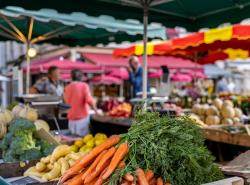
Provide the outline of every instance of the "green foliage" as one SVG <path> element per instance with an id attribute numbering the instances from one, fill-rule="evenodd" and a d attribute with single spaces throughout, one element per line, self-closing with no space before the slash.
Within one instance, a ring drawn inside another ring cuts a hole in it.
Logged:
<path id="1" fill-rule="evenodd" d="M 210 153 L 204 145 L 204 140 L 202 134 L 201 129 L 194 124 L 192 120 L 187 117 L 177 118 L 170 118 L 166 117 L 160 118 L 157 113 L 138 113 L 134 122 L 128 133 L 123 135 L 123 142 L 127 141 L 130 148 L 126 161 L 127 166 L 125 169 L 116 171 L 109 180 L 108 184 L 113 185 L 118 183 L 123 174 L 129 172 L 133 174 L 138 167 L 145 169 L 151 169 L 155 172 L 157 176 L 162 177 L 165 181 L 175 185 L 181 185 L 185 184 L 194 185 L 199 185 L 203 183 L 214 181 L 222 178 L 222 174 L 218 168 L 213 163 L 214 159 Z"/>
<path id="2" fill-rule="evenodd" d="M 22 118 L 18 118 L 13 121 L 10 125 L 8 132 L 4 137 L 2 142 L 1 147 L 3 151 L 3 158 L 5 162 L 12 162 L 38 159 L 51 153 L 55 147 L 55 145 L 51 144 L 50 144 L 46 141 L 42 141 L 34 137 L 34 132 L 35 134 L 36 129 L 34 124 L 28 120 Z"/>

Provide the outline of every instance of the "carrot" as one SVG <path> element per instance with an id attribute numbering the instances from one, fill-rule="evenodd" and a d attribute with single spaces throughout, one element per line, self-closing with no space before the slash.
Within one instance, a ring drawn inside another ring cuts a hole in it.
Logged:
<path id="1" fill-rule="evenodd" d="M 154 178 L 149 181 L 149 185 L 156 185 L 156 179 Z"/>
<path id="2" fill-rule="evenodd" d="M 127 181 L 124 182 L 119 185 L 129 185 L 131 184 Z"/>
<path id="3" fill-rule="evenodd" d="M 124 168 L 126 165 L 124 161 L 122 161 L 118 164 L 118 168 Z"/>
<path id="4" fill-rule="evenodd" d="M 84 183 L 89 183 L 90 182 L 101 174 L 105 168 L 107 168 L 110 163 L 110 160 L 107 161 L 101 166 L 99 170 L 97 170 L 93 171 L 90 175 L 85 178 Z"/>
<path id="5" fill-rule="evenodd" d="M 124 178 L 126 181 L 133 182 L 134 178 L 133 175 L 132 175 L 128 173 L 126 174 L 125 174 Z"/>
<path id="6" fill-rule="evenodd" d="M 156 183 L 156 185 L 163 185 L 163 181 L 162 178 L 157 178 Z"/>
<path id="7" fill-rule="evenodd" d="M 102 168 L 103 164 L 111 158 L 112 158 L 112 157 L 114 154 L 116 150 L 115 147 L 113 147 L 109 149 L 103 156 L 100 161 L 97 165 L 96 167 L 96 171 L 97 171 L 101 170 L 99 169 Z"/>
<path id="8" fill-rule="evenodd" d="M 90 182 L 85 184 L 84 182 L 84 185 L 94 185 L 97 181 L 99 179 L 96 178 L 94 179 Z"/>
<path id="9" fill-rule="evenodd" d="M 120 161 L 124 158 L 128 151 L 128 144 L 126 143 L 124 143 L 120 145 L 114 155 L 108 168 L 107 169 L 107 170 L 103 176 L 102 175 L 103 180 L 106 180 L 113 172 L 116 168 Z"/>
<path id="10" fill-rule="evenodd" d="M 68 184 L 69 185 L 82 185 L 83 183 L 82 177 L 82 173 L 79 174 L 72 178 Z"/>
<path id="11" fill-rule="evenodd" d="M 72 176 L 78 173 L 85 167 L 91 163 L 94 158 L 100 154 L 103 150 L 107 149 L 116 144 L 120 141 L 120 137 L 119 135 L 116 135 L 112 136 L 103 143 L 97 146 L 86 155 L 81 158 L 80 159 L 77 163 L 74 164 L 71 168 L 67 170 L 63 176 L 61 177 L 60 182 L 62 183 L 64 182 Z"/>
<path id="12" fill-rule="evenodd" d="M 100 176 L 97 180 L 94 185 L 102 185 L 103 183 L 103 178 L 102 177 L 105 172 L 106 172 L 107 168 L 104 170 L 103 171 Z"/>
<path id="13" fill-rule="evenodd" d="M 163 185 L 172 185 L 170 183 L 166 183 Z"/>
<path id="14" fill-rule="evenodd" d="M 82 175 L 83 181 L 92 171 L 93 170 L 94 170 L 101 159 L 107 151 L 108 150 L 104 150 L 101 154 L 99 154 L 97 158 L 95 160 L 90 166 L 87 170 L 83 175 L 83 177 Z"/>
<path id="15" fill-rule="evenodd" d="M 146 178 L 145 174 L 143 170 L 139 168 L 139 169 L 136 170 L 137 175 L 138 179 L 139 185 L 149 185 L 149 184 Z"/>
<path id="16" fill-rule="evenodd" d="M 154 177 L 154 172 L 152 170 L 148 170 L 145 174 L 146 178 L 148 182 Z"/>

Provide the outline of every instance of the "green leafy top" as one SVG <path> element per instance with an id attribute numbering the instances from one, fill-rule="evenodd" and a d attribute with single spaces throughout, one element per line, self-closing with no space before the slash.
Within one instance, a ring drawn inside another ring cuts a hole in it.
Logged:
<path id="1" fill-rule="evenodd" d="M 194 124 L 192 120 L 187 117 L 175 118 L 161 117 L 156 113 L 144 113 L 140 112 L 136 116 L 133 124 L 126 135 L 124 133 L 122 142 L 128 142 L 130 148 L 126 160 L 127 165 L 125 169 L 116 171 L 112 176 L 107 184 L 112 185 L 117 184 L 123 175 L 128 172 L 133 174 L 138 167 L 145 169 L 150 169 L 154 171 L 156 175 L 163 178 L 167 182 L 169 182 L 174 185 L 181 185 L 185 184 L 194 185 L 199 185 L 203 183 L 210 182 L 221 178 L 222 174 L 218 168 L 213 163 L 214 158 L 212 157 L 210 153 L 204 145 L 204 140 L 202 134 L 201 129 Z"/>

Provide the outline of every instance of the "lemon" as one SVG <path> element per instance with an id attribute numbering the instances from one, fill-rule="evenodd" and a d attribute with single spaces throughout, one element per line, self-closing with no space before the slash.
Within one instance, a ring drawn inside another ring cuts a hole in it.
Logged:
<path id="1" fill-rule="evenodd" d="M 83 141 L 81 140 L 76 140 L 74 143 L 74 145 L 80 148 L 83 144 Z"/>
<path id="2" fill-rule="evenodd" d="M 78 146 L 74 145 L 71 145 L 70 147 L 71 151 L 76 152 L 78 152 Z"/>
<path id="3" fill-rule="evenodd" d="M 80 148 L 79 152 L 81 152 L 85 154 L 89 152 L 91 149 L 92 148 L 90 148 L 86 145 L 84 145 L 84 146 Z"/>
<path id="4" fill-rule="evenodd" d="M 95 136 L 95 139 L 98 140 L 102 140 L 107 139 L 107 136 L 106 135 L 101 133 L 97 133 Z"/>
<path id="5" fill-rule="evenodd" d="M 97 146 L 103 143 L 105 140 L 101 139 L 97 140 L 95 140 L 95 146 Z"/>
<path id="6" fill-rule="evenodd" d="M 83 139 L 83 142 L 86 143 L 90 140 L 92 140 L 94 138 L 92 134 L 90 134 L 86 135 Z"/>
<path id="7" fill-rule="evenodd" d="M 90 147 L 88 148 L 93 148 L 95 145 L 95 140 L 93 139 L 91 140 L 89 140 L 86 144 L 86 146 Z"/>

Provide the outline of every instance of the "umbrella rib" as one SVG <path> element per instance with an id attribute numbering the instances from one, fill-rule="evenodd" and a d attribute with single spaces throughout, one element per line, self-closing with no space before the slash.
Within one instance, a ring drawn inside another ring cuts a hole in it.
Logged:
<path id="1" fill-rule="evenodd" d="M 34 22 L 34 18 L 31 17 L 29 21 L 28 34 L 28 41 L 31 41 L 33 29 Z"/>
<path id="2" fill-rule="evenodd" d="M 4 37 L 18 41 L 22 41 L 20 39 L 16 37 L 9 34 L 5 33 L 1 31 L 0 30 L 0 35 Z"/>
<path id="3" fill-rule="evenodd" d="M 219 13 L 227 11 L 234 9 L 240 8 L 237 6 L 233 6 L 231 7 L 222 8 L 217 10 L 216 10 L 205 13 L 198 16 L 197 15 L 197 19 L 200 19 L 204 17 Z M 250 4 L 250 2 L 246 3 L 241 5 L 244 7 L 249 6 Z"/>
<path id="4" fill-rule="evenodd" d="M 3 25 L 0 23 L 0 28 L 2 28 L 2 31 L 5 31 L 5 34 L 6 36 L 9 35 L 8 37 L 15 38 L 15 40 L 17 40 L 23 42 L 25 41 L 17 34 Z"/>
<path id="5" fill-rule="evenodd" d="M 26 42 L 26 38 L 22 32 L 10 21 L 7 17 L 1 14 L 1 16 L 8 25 L 19 35 L 23 42 Z"/>

